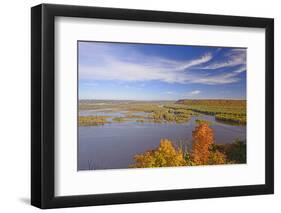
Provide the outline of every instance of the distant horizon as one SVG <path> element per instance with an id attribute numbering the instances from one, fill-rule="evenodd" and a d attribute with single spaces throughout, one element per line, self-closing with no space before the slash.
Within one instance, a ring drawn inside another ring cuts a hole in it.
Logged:
<path id="1" fill-rule="evenodd" d="M 246 53 L 247 49 L 238 47 L 186 46 L 182 45 L 152 44 L 124 43 L 104 42 L 78 41 L 78 82 L 79 88 L 78 93 L 79 99 L 100 100 L 119 100 L 162 101 L 160 100 L 175 101 L 181 99 L 215 99 L 246 100 L 246 74 L 247 70 L 246 61 Z"/>

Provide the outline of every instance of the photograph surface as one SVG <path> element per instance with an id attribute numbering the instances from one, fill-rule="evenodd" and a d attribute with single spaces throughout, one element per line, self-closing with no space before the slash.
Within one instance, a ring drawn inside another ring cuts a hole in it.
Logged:
<path id="1" fill-rule="evenodd" d="M 77 118 L 78 138 L 77 171 L 89 170 L 143 168 L 190 166 L 204 166 L 242 164 L 246 164 L 246 144 L 247 104 L 246 99 L 247 49 L 242 47 L 220 47 L 156 44 L 124 43 L 111 42 L 77 41 L 78 73 L 78 114 Z"/>

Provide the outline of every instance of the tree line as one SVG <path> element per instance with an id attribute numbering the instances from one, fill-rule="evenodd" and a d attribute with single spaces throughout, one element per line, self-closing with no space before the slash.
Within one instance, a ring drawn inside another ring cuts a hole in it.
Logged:
<path id="1" fill-rule="evenodd" d="M 207 123 L 201 122 L 195 129 L 192 133 L 192 150 L 187 150 L 182 147 L 178 147 L 174 145 L 173 141 L 166 139 L 161 139 L 159 145 L 156 149 L 150 150 L 140 154 L 134 155 L 134 164 L 129 167 L 136 168 L 164 167 L 186 166 L 207 165 L 232 164 L 237 164 L 246 163 L 246 146 L 245 142 L 238 140 L 230 144 L 218 145 L 214 143 L 214 133 L 212 129 Z"/>

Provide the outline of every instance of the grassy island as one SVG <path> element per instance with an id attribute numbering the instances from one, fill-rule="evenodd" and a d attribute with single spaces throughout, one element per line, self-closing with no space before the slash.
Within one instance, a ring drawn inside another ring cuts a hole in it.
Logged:
<path id="1" fill-rule="evenodd" d="M 176 102 L 177 104 L 181 104 L 184 105 L 190 110 L 201 113 L 215 116 L 216 120 L 220 121 L 231 122 L 241 125 L 246 125 L 246 100 L 187 100 L 183 99 Z"/>
<path id="2" fill-rule="evenodd" d="M 111 117 L 109 116 L 80 116 L 79 119 L 79 126 L 94 126 L 103 125 L 107 123 L 110 123 L 106 120 Z"/>

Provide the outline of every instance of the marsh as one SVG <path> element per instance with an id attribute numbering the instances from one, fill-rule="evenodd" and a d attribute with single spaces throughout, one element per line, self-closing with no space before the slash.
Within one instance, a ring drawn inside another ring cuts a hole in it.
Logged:
<path id="1" fill-rule="evenodd" d="M 199 113 L 192 113 L 188 121 L 179 123 L 175 122 L 168 122 L 164 120 L 161 122 L 154 122 L 149 115 L 159 108 L 161 109 L 166 106 L 171 107 L 173 102 L 135 102 L 137 101 L 127 102 L 118 101 L 106 102 L 104 105 L 96 104 L 100 101 L 91 101 L 91 105 L 83 100 L 81 106 L 80 116 L 107 116 L 107 122 L 101 125 L 79 126 L 78 157 L 78 170 L 101 169 L 113 169 L 128 168 L 133 162 L 134 156 L 139 153 L 154 149 L 159 145 L 160 139 L 165 138 L 173 141 L 177 145 L 184 143 L 189 148 L 191 148 L 192 142 L 192 132 L 196 126 L 198 120 L 208 121 L 215 134 L 215 143 L 220 144 L 226 144 L 233 143 L 237 138 L 246 142 L 246 126 L 223 122 L 216 120 L 215 116 Z M 121 122 L 113 121 L 113 117 L 121 117 L 126 119 Z M 147 112 L 135 111 L 137 110 L 145 110 Z M 138 121 L 142 117 L 143 122 Z"/>

